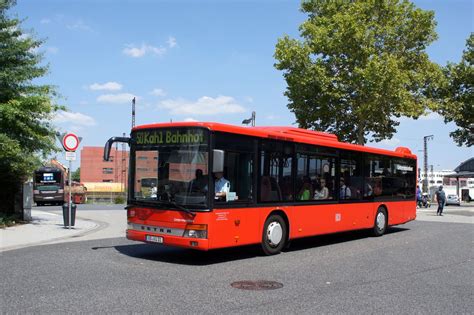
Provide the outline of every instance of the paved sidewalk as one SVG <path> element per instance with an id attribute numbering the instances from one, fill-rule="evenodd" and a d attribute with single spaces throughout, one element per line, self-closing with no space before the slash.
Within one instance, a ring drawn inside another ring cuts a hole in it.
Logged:
<path id="1" fill-rule="evenodd" d="M 437 209 L 437 205 L 433 205 L 429 208 L 421 208 L 417 209 L 417 216 L 416 220 L 421 221 L 439 222 L 460 223 L 465 223 L 474 224 L 474 203 L 469 204 L 463 204 L 460 206 L 446 206 L 443 212 L 443 216 L 436 216 Z"/>
<path id="2" fill-rule="evenodd" d="M 85 219 L 76 218 L 75 226 L 70 229 L 64 227 L 62 215 L 55 213 L 41 211 L 33 209 L 31 213 L 33 219 L 31 223 L 0 229 L 0 252 L 25 247 L 49 243 L 57 241 L 80 237 L 93 231 L 101 228 L 101 223 L 96 221 Z"/>

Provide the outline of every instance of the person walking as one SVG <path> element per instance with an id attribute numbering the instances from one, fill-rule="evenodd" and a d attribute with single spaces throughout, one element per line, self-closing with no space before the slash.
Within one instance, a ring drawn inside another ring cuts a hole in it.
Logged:
<path id="1" fill-rule="evenodd" d="M 420 188 L 419 185 L 417 185 L 416 190 L 416 196 L 417 204 L 417 208 L 421 208 L 422 206 L 422 193 Z"/>
<path id="2" fill-rule="evenodd" d="M 439 188 L 436 192 L 435 194 L 436 198 L 438 204 L 437 215 L 441 216 L 444 214 L 442 214 L 446 200 L 446 195 L 444 191 L 443 190 L 443 186 L 439 186 Z"/>

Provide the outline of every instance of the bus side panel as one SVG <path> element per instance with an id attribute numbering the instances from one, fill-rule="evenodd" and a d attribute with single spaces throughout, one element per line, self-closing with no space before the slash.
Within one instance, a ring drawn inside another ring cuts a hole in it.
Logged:
<path id="1" fill-rule="evenodd" d="M 356 204 L 342 204 L 320 205 L 298 206 L 294 206 L 290 215 L 290 238 L 295 238 L 350 230 L 367 228 L 373 225 L 373 211 L 374 205 L 371 203 L 360 203 Z"/>
<path id="2" fill-rule="evenodd" d="M 260 243 L 261 238 L 262 224 L 260 217 L 261 208 L 229 208 L 227 209 L 214 209 L 213 212 L 209 213 L 209 248 L 220 248 Z"/>
<path id="3" fill-rule="evenodd" d="M 405 207 L 405 216 L 406 220 L 405 222 L 411 221 L 416 219 L 416 201 L 411 201 L 413 202 L 406 202 Z"/>
<path id="4" fill-rule="evenodd" d="M 416 201 L 399 201 L 397 202 L 388 202 L 383 204 L 388 208 L 389 225 L 393 225 L 402 224 L 415 219 L 416 217 Z M 376 212 L 378 207 L 374 209 L 374 217 Z"/>

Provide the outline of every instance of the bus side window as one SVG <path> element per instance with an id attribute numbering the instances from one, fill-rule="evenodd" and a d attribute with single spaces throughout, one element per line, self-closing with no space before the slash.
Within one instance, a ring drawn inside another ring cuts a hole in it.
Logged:
<path id="1" fill-rule="evenodd" d="M 340 169 L 341 185 L 343 181 L 345 185 L 339 188 L 344 190 L 340 192 L 340 198 L 354 200 L 359 200 L 363 198 L 364 192 L 364 180 L 362 171 L 363 165 L 361 155 L 353 154 L 346 152 L 342 152 L 341 155 Z M 350 193 L 344 193 L 349 189 Z"/>
<path id="2" fill-rule="evenodd" d="M 229 191 L 225 197 L 221 197 L 216 199 L 217 202 L 247 202 L 253 199 L 253 192 L 252 188 L 253 184 L 254 160 L 254 140 L 244 136 L 221 133 L 216 133 L 215 142 L 215 148 L 224 151 L 224 171 L 223 176 L 229 183 Z"/>
<path id="3" fill-rule="evenodd" d="M 293 145 L 284 142 L 268 140 L 263 140 L 260 144 L 259 152 L 260 156 L 260 160 L 259 201 L 263 202 L 286 201 L 290 201 L 294 200 L 292 181 L 293 153 Z"/>

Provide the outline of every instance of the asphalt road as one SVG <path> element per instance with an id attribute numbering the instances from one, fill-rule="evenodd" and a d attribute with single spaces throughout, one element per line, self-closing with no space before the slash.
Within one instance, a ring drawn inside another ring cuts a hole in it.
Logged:
<path id="1" fill-rule="evenodd" d="M 474 282 L 473 249 L 474 231 L 471 224 L 428 222 L 417 221 L 391 229 L 387 235 L 379 238 L 368 237 L 363 231 L 311 238 L 294 242 L 289 250 L 279 255 L 269 257 L 261 256 L 255 247 L 238 248 L 206 252 L 162 247 L 132 242 L 122 238 L 115 238 L 32 247 L 7 252 L 1 256 L 2 278 L 0 292 L 2 313 L 97 313 L 101 312 L 140 313 L 373 313 L 468 314 L 474 309 Z M 268 280 L 282 283 L 283 287 L 275 290 L 255 291 L 235 289 L 230 283 L 243 280 Z"/>

